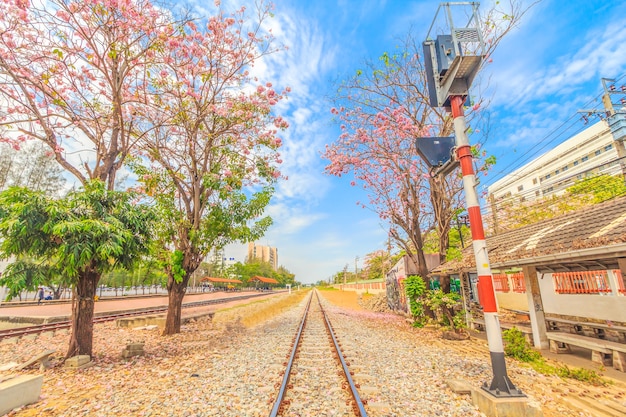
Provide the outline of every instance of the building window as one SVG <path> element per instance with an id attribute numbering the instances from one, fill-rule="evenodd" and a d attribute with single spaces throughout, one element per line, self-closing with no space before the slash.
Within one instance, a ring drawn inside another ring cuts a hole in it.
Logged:
<path id="1" fill-rule="evenodd" d="M 608 151 L 612 149 L 614 147 L 612 146 L 614 145 L 610 144 L 606 146 L 605 145 L 604 151 Z"/>
<path id="2" fill-rule="evenodd" d="M 537 198 L 540 194 L 541 193 L 537 190 L 536 192 L 535 190 L 535 196 L 537 196 Z"/>
<path id="3" fill-rule="evenodd" d="M 573 166 L 576 166 L 580 163 L 578 161 L 574 161 L 573 164 Z"/>
<path id="4" fill-rule="evenodd" d="M 585 162 L 589 159 L 588 156 L 585 156 L 581 158 L 581 162 Z"/>
<path id="5" fill-rule="evenodd" d="M 555 175 L 558 175 L 560 172 L 561 171 L 557 169 L 555 172 Z"/>
<path id="6" fill-rule="evenodd" d="M 547 193 L 551 192 L 553 191 L 553 187 L 547 187 L 549 188 L 545 189 L 544 194 Z"/>
<path id="7" fill-rule="evenodd" d="M 545 177 L 546 180 L 550 178 L 551 176 L 551 174 L 547 174 Z"/>
<path id="8" fill-rule="evenodd" d="M 524 189 L 523 185 L 521 185 L 517 187 L 517 191 L 520 192 Z"/>
<path id="9" fill-rule="evenodd" d="M 538 181 L 537 178 L 534 178 L 533 181 L 533 185 L 536 185 Z"/>
<path id="10" fill-rule="evenodd" d="M 597 156 L 601 154 L 601 150 L 596 150 L 595 152 L 595 156 Z"/>
<path id="11" fill-rule="evenodd" d="M 568 170 L 568 166 L 564 166 L 562 169 L 562 171 L 564 171 Z"/>

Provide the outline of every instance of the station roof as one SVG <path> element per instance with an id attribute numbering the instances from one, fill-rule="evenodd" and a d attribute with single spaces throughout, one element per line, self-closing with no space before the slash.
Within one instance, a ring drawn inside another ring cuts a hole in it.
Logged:
<path id="1" fill-rule="evenodd" d="M 486 238 L 486 243 L 491 269 L 504 269 L 532 265 L 542 272 L 606 269 L 619 269 L 618 258 L 626 258 L 626 197 L 620 197 L 559 216 Z M 431 270 L 433 274 L 465 272 L 477 270 L 472 244 L 463 250 L 461 259 L 447 262 Z"/>
<path id="2" fill-rule="evenodd" d="M 205 277 L 200 280 L 202 282 L 224 283 L 233 283 L 240 284 L 243 282 L 242 281 L 235 279 L 218 278 L 214 277 Z"/>
<path id="3" fill-rule="evenodd" d="M 265 277 L 258 276 L 254 276 L 250 278 L 250 282 L 255 281 L 272 284 L 279 284 L 279 283 L 276 279 Z"/>

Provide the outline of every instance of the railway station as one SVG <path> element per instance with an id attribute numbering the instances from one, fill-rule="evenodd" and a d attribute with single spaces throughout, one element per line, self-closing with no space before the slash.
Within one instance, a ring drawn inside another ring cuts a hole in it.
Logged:
<path id="1" fill-rule="evenodd" d="M 103 0 L 6 0 L 0 3 L 0 417 L 173 417 L 626 417 L 626 50 L 626 2 L 504 0 L 488 2 L 372 1 L 217 1 L 201 3 Z"/>

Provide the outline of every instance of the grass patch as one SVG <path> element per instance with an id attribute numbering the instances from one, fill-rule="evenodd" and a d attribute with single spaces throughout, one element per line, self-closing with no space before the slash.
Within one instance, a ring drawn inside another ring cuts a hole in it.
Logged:
<path id="1" fill-rule="evenodd" d="M 226 323 L 236 321 L 240 322 L 245 327 L 251 327 L 275 317 L 280 314 L 298 304 L 307 295 L 310 290 L 295 291 L 290 294 L 281 295 L 263 300 L 256 300 L 253 302 L 233 307 L 223 309 L 216 312 L 213 318 L 213 324 Z"/>
<path id="2" fill-rule="evenodd" d="M 529 364 L 536 372 L 546 375 L 556 375 L 562 378 L 569 378 L 599 386 L 610 385 L 610 381 L 604 378 L 594 370 L 590 370 L 583 368 L 571 368 L 565 365 L 551 365 L 543 357 L 540 352 L 531 347 L 526 340 L 523 333 L 518 329 L 514 327 L 511 329 L 503 331 L 503 339 L 505 342 L 505 354 L 510 357 Z"/>

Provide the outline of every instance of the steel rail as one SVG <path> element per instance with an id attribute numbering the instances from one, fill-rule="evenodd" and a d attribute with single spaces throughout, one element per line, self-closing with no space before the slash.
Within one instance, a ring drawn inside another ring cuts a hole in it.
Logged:
<path id="1" fill-rule="evenodd" d="M 301 340 L 301 336 L 307 319 L 309 309 L 312 299 L 313 293 L 311 293 L 308 301 L 300 324 L 293 343 L 293 347 L 286 368 L 280 390 L 273 407 L 270 413 L 270 417 L 277 417 L 285 395 L 289 382 L 292 367 Z"/>
<path id="2" fill-rule="evenodd" d="M 330 335 L 336 352 L 343 369 L 344 375 L 349 384 L 351 393 L 354 400 L 354 412 L 362 417 L 367 417 L 364 405 L 358 393 L 356 385 L 351 376 L 350 371 L 341 350 L 329 320 L 323 307 L 319 295 L 314 291 L 323 316 L 326 328 Z M 292 367 L 294 362 L 300 342 L 302 333 L 307 319 L 309 308 L 313 297 L 312 293 L 305 308 L 304 314 L 296 335 L 293 346 L 280 389 L 276 400 L 269 416 L 272 417 L 277 417 L 288 386 Z"/>
<path id="3" fill-rule="evenodd" d="M 364 405 L 358 393 L 356 385 L 353 380 L 349 369 L 341 350 L 335 334 L 333 330 L 329 319 L 321 304 L 321 301 L 318 296 L 318 302 L 321 308 L 327 329 L 331 337 L 346 378 L 349 384 L 351 393 L 355 403 L 354 402 L 355 411 L 357 411 L 361 417 L 367 417 L 367 414 L 364 408 Z"/>
<path id="4" fill-rule="evenodd" d="M 17 337 L 62 329 L 71 327 L 71 321 L 65 320 L 52 323 L 45 323 L 33 326 L 28 326 L 24 327 L 0 330 L 0 340 L 13 337 Z M 161 313 L 167 311 L 168 306 L 162 306 L 158 307 L 137 309 L 119 313 L 105 314 L 93 317 L 93 323 L 98 323 L 115 320 L 120 318 L 147 315 L 148 314 Z M 182 304 L 182 308 L 188 308 L 199 307 L 207 305 L 218 304 L 262 296 L 267 294 L 263 293 L 261 294 L 252 294 L 233 297 L 208 300 L 191 302 Z"/>

